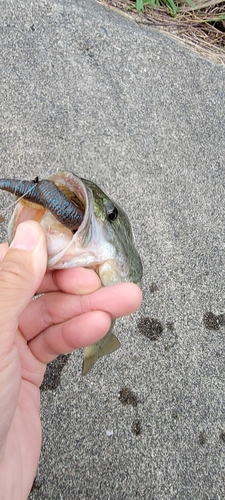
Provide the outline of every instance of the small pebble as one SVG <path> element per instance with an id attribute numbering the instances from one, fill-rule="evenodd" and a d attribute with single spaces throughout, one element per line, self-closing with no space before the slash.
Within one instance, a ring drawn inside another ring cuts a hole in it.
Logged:
<path id="1" fill-rule="evenodd" d="M 114 431 L 112 430 L 106 430 L 106 433 L 107 437 L 112 437 L 114 433 Z"/>

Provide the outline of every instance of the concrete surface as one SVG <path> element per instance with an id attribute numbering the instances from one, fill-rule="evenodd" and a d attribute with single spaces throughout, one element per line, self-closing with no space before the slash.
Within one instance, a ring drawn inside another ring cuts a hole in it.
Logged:
<path id="1" fill-rule="evenodd" d="M 1 175 L 19 175 L 30 178 L 43 177 L 57 169 L 65 168 L 95 181 L 117 200 L 121 200 L 131 219 L 144 266 L 144 302 L 138 313 L 117 323 L 115 328 L 123 346 L 117 353 L 100 361 L 86 378 L 81 377 L 82 352 L 63 358 L 48 371 L 42 394 L 43 446 L 39 469 L 30 500 L 104 499 L 111 500 L 133 499 L 164 500 L 218 500 L 224 498 L 225 478 L 224 325 L 215 330 L 207 328 L 203 322 L 204 313 L 224 314 L 225 204 L 224 134 L 225 130 L 224 93 L 224 67 L 215 64 L 191 52 L 183 45 L 152 29 L 141 28 L 92 1 L 41 1 L 2 0 L 0 4 L 2 28 L 1 35 L 2 80 L 0 88 L 1 98 Z M 136 406 L 121 403 L 117 395 L 125 385 L 140 399 Z M 150 330 L 151 324 L 149 318 L 158 319 L 157 340 L 142 336 L 143 330 Z M 141 433 L 137 436 L 138 424 L 132 425 L 137 418 L 141 421 Z M 1 194 L 2 203 L 11 202 L 11 197 Z"/>

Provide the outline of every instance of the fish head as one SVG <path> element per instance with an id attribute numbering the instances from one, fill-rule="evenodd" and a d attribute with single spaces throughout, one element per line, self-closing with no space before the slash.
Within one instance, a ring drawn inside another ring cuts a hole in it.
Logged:
<path id="1" fill-rule="evenodd" d="M 140 285 L 142 274 L 142 265 L 140 257 L 135 247 L 132 228 L 128 217 L 124 210 L 107 196 L 96 184 L 88 180 L 80 178 L 74 174 L 66 171 L 60 171 L 48 177 L 64 194 L 83 211 L 83 219 L 77 230 L 74 232 L 57 220 L 50 210 L 36 203 L 23 199 L 18 202 L 8 228 L 9 242 L 13 239 L 17 225 L 25 220 L 36 220 L 41 224 L 46 234 L 48 257 L 48 269 L 61 269 L 77 267 L 88 267 L 94 269 L 98 274 L 104 286 L 120 282 L 131 281 Z"/>
<path id="2" fill-rule="evenodd" d="M 97 242 L 99 237 L 108 253 L 107 258 L 100 263 L 98 269 L 98 273 L 102 282 L 105 286 L 114 283 L 126 281 L 131 281 L 140 285 L 142 274 L 142 265 L 140 257 L 135 245 L 132 227 L 129 219 L 126 213 L 119 204 L 110 199 L 94 182 L 83 180 L 92 193 L 93 199 L 92 226 L 92 242 Z"/>

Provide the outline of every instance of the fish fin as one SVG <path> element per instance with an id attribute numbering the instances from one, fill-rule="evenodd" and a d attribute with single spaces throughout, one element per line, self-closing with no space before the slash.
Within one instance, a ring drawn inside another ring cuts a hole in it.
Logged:
<path id="1" fill-rule="evenodd" d="M 91 356 L 87 356 L 86 354 L 86 350 L 85 348 L 84 361 L 83 359 L 82 371 L 82 375 L 86 375 L 91 369 L 97 361 L 99 357 L 98 355 L 98 351 L 97 351 Z"/>
<path id="2" fill-rule="evenodd" d="M 84 354 L 84 358 L 82 368 L 82 375 L 86 375 L 91 369 L 100 357 L 107 355 L 113 352 L 119 348 L 121 344 L 120 343 L 116 336 L 110 332 L 110 336 L 106 335 L 103 339 L 92 346 L 86 348 Z"/>
<path id="3" fill-rule="evenodd" d="M 111 334 L 111 335 L 107 341 L 99 348 L 99 358 L 105 355 L 107 355 L 113 352 L 119 348 L 121 344 L 120 343 L 116 336 L 113 334 Z"/>

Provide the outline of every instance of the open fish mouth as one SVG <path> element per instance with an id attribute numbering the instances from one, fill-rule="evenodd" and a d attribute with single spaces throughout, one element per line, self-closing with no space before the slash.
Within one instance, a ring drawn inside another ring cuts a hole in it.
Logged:
<path id="1" fill-rule="evenodd" d="M 43 180 L 23 181 L 12 179 L 0 179 L 0 188 L 9 191 L 19 197 L 16 207 L 8 227 L 8 239 L 10 243 L 15 235 L 16 227 L 25 220 L 35 220 L 40 223 L 46 233 L 48 260 L 48 269 L 59 269 L 83 266 L 93 268 L 99 275 L 104 285 L 123 281 L 128 270 L 126 261 L 118 259 L 119 254 L 115 246 L 115 242 L 112 238 L 111 230 L 106 223 L 102 213 L 99 217 L 95 212 L 96 198 L 99 192 L 104 194 L 95 184 L 66 171 L 60 171 Z"/>
<path id="2" fill-rule="evenodd" d="M 64 267 L 62 261 L 63 256 L 69 249 L 70 244 L 73 240 L 75 233 L 77 233 L 76 241 L 78 247 L 87 244 L 88 230 L 91 220 L 91 213 L 93 210 L 93 196 L 91 191 L 85 185 L 80 178 L 69 172 L 62 171 L 52 175 L 45 180 L 22 181 L 14 179 L 0 179 L 0 188 L 9 191 L 19 197 L 19 199 L 8 227 L 8 239 L 10 243 L 14 237 L 17 225 L 26 220 L 34 220 L 40 223 L 45 231 L 47 239 L 48 261 L 48 268 L 56 267 L 59 268 Z M 68 265 L 69 255 L 66 260 Z M 67 265 L 65 267 L 73 267 Z"/>
<path id="3" fill-rule="evenodd" d="M 55 173 L 51 178 L 39 181 L 38 176 L 32 181 L 12 179 L 0 179 L 0 188 L 19 196 L 19 202 L 21 199 L 26 200 L 26 206 L 28 202 L 37 204 L 45 209 L 48 209 L 56 218 L 60 222 L 66 227 L 74 231 L 78 228 L 83 218 L 84 204 L 76 195 L 76 183 L 73 175 L 72 181 L 67 184 L 67 180 L 64 172 L 62 172 L 62 178 L 57 182 Z M 79 184 L 81 179 L 77 178 Z"/>

